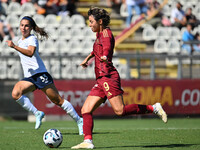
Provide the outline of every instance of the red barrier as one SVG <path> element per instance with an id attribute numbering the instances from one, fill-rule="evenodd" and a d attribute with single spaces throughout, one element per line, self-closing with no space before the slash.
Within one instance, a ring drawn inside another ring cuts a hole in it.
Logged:
<path id="1" fill-rule="evenodd" d="M 200 114 L 200 80 L 141 80 L 122 80 L 122 85 L 124 92 L 124 98 L 125 104 L 130 104 L 134 103 L 139 104 L 153 104 L 157 102 L 161 103 L 168 114 Z M 55 80 L 55 84 L 59 92 L 62 96 L 70 101 L 80 115 L 81 107 L 83 104 L 95 82 L 94 80 Z M 47 114 L 54 114 L 63 115 L 66 113 L 62 109 L 50 102 L 42 92 L 38 90 L 34 92 L 34 104 L 38 109 L 43 111 Z M 108 101 L 100 107 L 95 111 L 94 115 L 114 115 L 113 111 Z"/>

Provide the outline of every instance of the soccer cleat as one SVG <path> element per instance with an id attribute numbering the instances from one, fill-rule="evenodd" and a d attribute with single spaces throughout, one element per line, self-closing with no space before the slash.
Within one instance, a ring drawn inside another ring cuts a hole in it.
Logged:
<path id="1" fill-rule="evenodd" d="M 154 111 L 152 111 L 162 119 L 164 123 L 167 123 L 167 115 L 165 111 L 163 109 L 160 103 L 157 103 L 153 105 L 154 109 Z"/>
<path id="2" fill-rule="evenodd" d="M 45 116 L 44 112 L 40 111 L 37 111 L 36 115 L 35 113 L 36 119 L 35 129 L 39 129 L 42 123 L 42 118 L 44 118 L 44 114 Z"/>
<path id="3" fill-rule="evenodd" d="M 75 146 L 71 147 L 71 149 L 93 149 L 94 147 L 93 143 L 87 142 L 86 143 L 85 141 Z"/>
<path id="4" fill-rule="evenodd" d="M 83 135 L 83 118 L 81 118 L 77 121 L 77 125 L 79 130 L 79 135 Z"/>

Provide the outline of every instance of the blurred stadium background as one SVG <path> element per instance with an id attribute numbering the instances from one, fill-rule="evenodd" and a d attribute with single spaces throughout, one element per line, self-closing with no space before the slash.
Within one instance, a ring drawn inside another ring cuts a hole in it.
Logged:
<path id="1" fill-rule="evenodd" d="M 116 45 L 115 54 L 113 61 L 119 72 L 122 79 L 122 86 L 125 92 L 124 99 L 126 104 L 134 103 L 147 104 L 153 104 L 157 101 L 161 102 L 168 114 L 172 116 L 177 115 L 186 116 L 184 115 L 199 116 L 200 112 L 200 57 L 199 53 L 191 53 L 193 54 L 182 53 L 181 45 L 183 44 L 181 37 L 186 28 L 180 28 L 172 26 L 153 26 L 149 23 L 151 20 L 140 24 L 138 28 L 134 30 L 130 30 L 130 34 L 122 41 Z M 20 36 L 19 25 L 19 21 L 22 16 L 27 15 L 32 16 L 40 27 L 45 27 L 50 34 L 50 39 L 46 41 L 40 41 L 40 53 L 45 64 L 49 72 L 55 80 L 55 83 L 61 95 L 70 100 L 80 115 L 80 109 L 88 93 L 94 84 L 94 73 L 93 69 L 94 65 L 92 64 L 84 71 L 79 65 L 87 54 L 91 52 L 93 43 L 95 39 L 95 35 L 88 26 L 87 10 L 92 6 L 96 6 L 104 8 L 111 14 L 111 22 L 110 26 L 115 37 L 120 36 L 126 27 L 125 22 L 127 14 L 124 4 L 118 4 L 108 5 L 107 0 L 79 0 L 76 5 L 77 14 L 70 15 L 57 15 L 53 14 L 43 15 L 37 13 L 35 8 L 32 3 L 28 2 L 22 5 L 18 2 L 1 2 L 2 9 L 6 13 L 1 15 L 1 19 L 6 20 L 11 26 L 15 34 L 14 42 L 16 42 Z M 5 39 L 0 42 L 0 114 L 1 118 L 27 119 L 31 120 L 31 116 L 12 100 L 11 93 L 14 84 L 23 77 L 19 60 L 16 52 L 6 46 Z M 32 94 L 28 95 L 38 109 L 43 110 L 50 119 L 58 120 L 66 118 L 65 112 L 60 109 L 56 106 L 48 101 L 44 94 L 40 91 L 36 91 Z M 189 1 L 183 0 L 179 0 L 183 5 L 183 10 L 191 6 L 194 14 L 200 20 L 200 0 L 193 0 Z M 106 103 L 95 112 L 95 116 L 114 116 L 110 104 Z M 177 0 L 169 0 L 160 11 L 170 20 L 171 10 L 176 6 Z M 132 23 L 134 24 L 138 18 L 133 11 Z M 200 26 L 196 26 L 192 32 L 195 33 L 200 31 Z M 164 1 L 159 0 L 160 4 Z"/>

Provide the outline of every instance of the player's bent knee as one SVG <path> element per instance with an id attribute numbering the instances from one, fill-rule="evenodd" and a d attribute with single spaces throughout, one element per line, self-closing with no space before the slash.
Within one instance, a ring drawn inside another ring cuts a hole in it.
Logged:
<path id="1" fill-rule="evenodd" d="M 90 113 L 92 112 L 90 111 L 86 108 L 82 107 L 81 112 L 81 114 Z"/>
<path id="2" fill-rule="evenodd" d="M 18 100 L 22 95 L 23 94 L 19 92 L 14 90 L 13 92 L 12 90 L 12 97 L 14 100 Z"/>
<path id="3" fill-rule="evenodd" d="M 123 114 L 123 110 L 114 110 L 115 114 L 119 116 L 122 116 Z"/>

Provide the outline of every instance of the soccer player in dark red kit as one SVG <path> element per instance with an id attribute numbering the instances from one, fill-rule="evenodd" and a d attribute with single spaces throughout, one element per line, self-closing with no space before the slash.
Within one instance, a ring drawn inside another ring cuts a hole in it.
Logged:
<path id="1" fill-rule="evenodd" d="M 96 83 L 89 94 L 81 110 L 82 115 L 83 119 L 83 125 L 84 141 L 77 145 L 72 147 L 72 149 L 93 149 L 94 145 L 92 141 L 93 119 L 92 114 L 98 107 L 108 99 L 115 113 L 120 116 L 135 114 L 156 113 L 166 124 L 167 120 L 167 115 L 163 109 L 160 103 L 157 103 L 153 105 L 140 105 L 136 104 L 124 105 L 122 94 L 123 94 L 123 90 L 121 88 L 120 77 L 116 69 L 112 63 L 113 52 L 115 41 L 111 30 L 107 27 L 110 22 L 110 16 L 106 10 L 99 8 L 95 7 L 88 10 L 89 21 L 89 25 L 92 31 L 96 33 L 96 40 L 93 46 L 93 50 L 85 59 L 80 65 L 84 68 L 88 67 L 88 62 L 91 58 L 95 57 L 95 65 Z"/>

